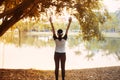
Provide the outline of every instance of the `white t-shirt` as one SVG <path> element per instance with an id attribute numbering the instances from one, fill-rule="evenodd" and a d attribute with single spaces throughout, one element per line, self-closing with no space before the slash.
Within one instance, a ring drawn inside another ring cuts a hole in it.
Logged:
<path id="1" fill-rule="evenodd" d="M 65 53 L 66 51 L 65 50 L 65 46 L 67 38 L 67 35 L 66 35 L 60 39 L 54 35 L 53 37 L 55 41 L 56 47 L 55 48 L 55 52 L 61 53 Z"/>

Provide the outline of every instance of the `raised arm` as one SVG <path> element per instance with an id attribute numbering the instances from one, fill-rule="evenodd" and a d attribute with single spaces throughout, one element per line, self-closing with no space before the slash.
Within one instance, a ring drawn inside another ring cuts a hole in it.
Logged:
<path id="1" fill-rule="evenodd" d="M 72 21 L 72 18 L 70 16 L 69 21 L 65 34 L 67 35 L 68 33 L 69 28 Z"/>
<path id="2" fill-rule="evenodd" d="M 52 28 L 53 35 L 55 35 L 55 31 L 52 21 L 52 19 L 51 16 L 49 20 Z"/>

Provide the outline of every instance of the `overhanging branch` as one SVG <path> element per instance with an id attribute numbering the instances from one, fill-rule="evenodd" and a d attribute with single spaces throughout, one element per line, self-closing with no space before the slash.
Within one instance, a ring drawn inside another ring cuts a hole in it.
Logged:
<path id="1" fill-rule="evenodd" d="M 34 2 L 34 0 L 24 0 L 21 4 L 16 7 L 15 8 L 15 9 L 10 10 L 12 11 L 7 11 L 9 12 L 5 14 L 7 15 L 3 14 L 0 15 L 4 15 L 3 18 L 6 16 L 11 16 L 9 15 L 13 16 L 8 20 L 4 20 L 0 26 L 0 36 L 1 36 L 12 26 L 22 18 L 25 16 L 24 12 L 27 8 L 28 10 L 28 6 L 29 8 Z M 24 15 L 23 16 L 23 14 L 24 14 Z"/>

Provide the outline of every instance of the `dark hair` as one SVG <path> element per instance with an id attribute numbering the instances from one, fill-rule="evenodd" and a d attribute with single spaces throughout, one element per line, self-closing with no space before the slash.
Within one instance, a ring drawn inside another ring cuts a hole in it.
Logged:
<path id="1" fill-rule="evenodd" d="M 58 34 L 62 34 L 63 32 L 63 30 L 62 29 L 58 29 L 57 32 Z"/>

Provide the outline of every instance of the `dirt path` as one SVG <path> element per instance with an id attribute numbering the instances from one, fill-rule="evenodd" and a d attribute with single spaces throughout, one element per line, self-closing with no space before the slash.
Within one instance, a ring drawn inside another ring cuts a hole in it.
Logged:
<path id="1" fill-rule="evenodd" d="M 87 69 L 71 70 L 66 70 L 66 80 L 120 80 L 120 66 L 115 66 L 117 67 L 111 67 L 97 68 Z M 54 80 L 54 71 L 50 71 L 46 70 L 48 71 L 29 69 L 0 69 L 0 80 Z M 61 76 L 62 75 L 58 76 L 61 77 Z M 61 80 L 60 78 L 59 80 Z"/>

